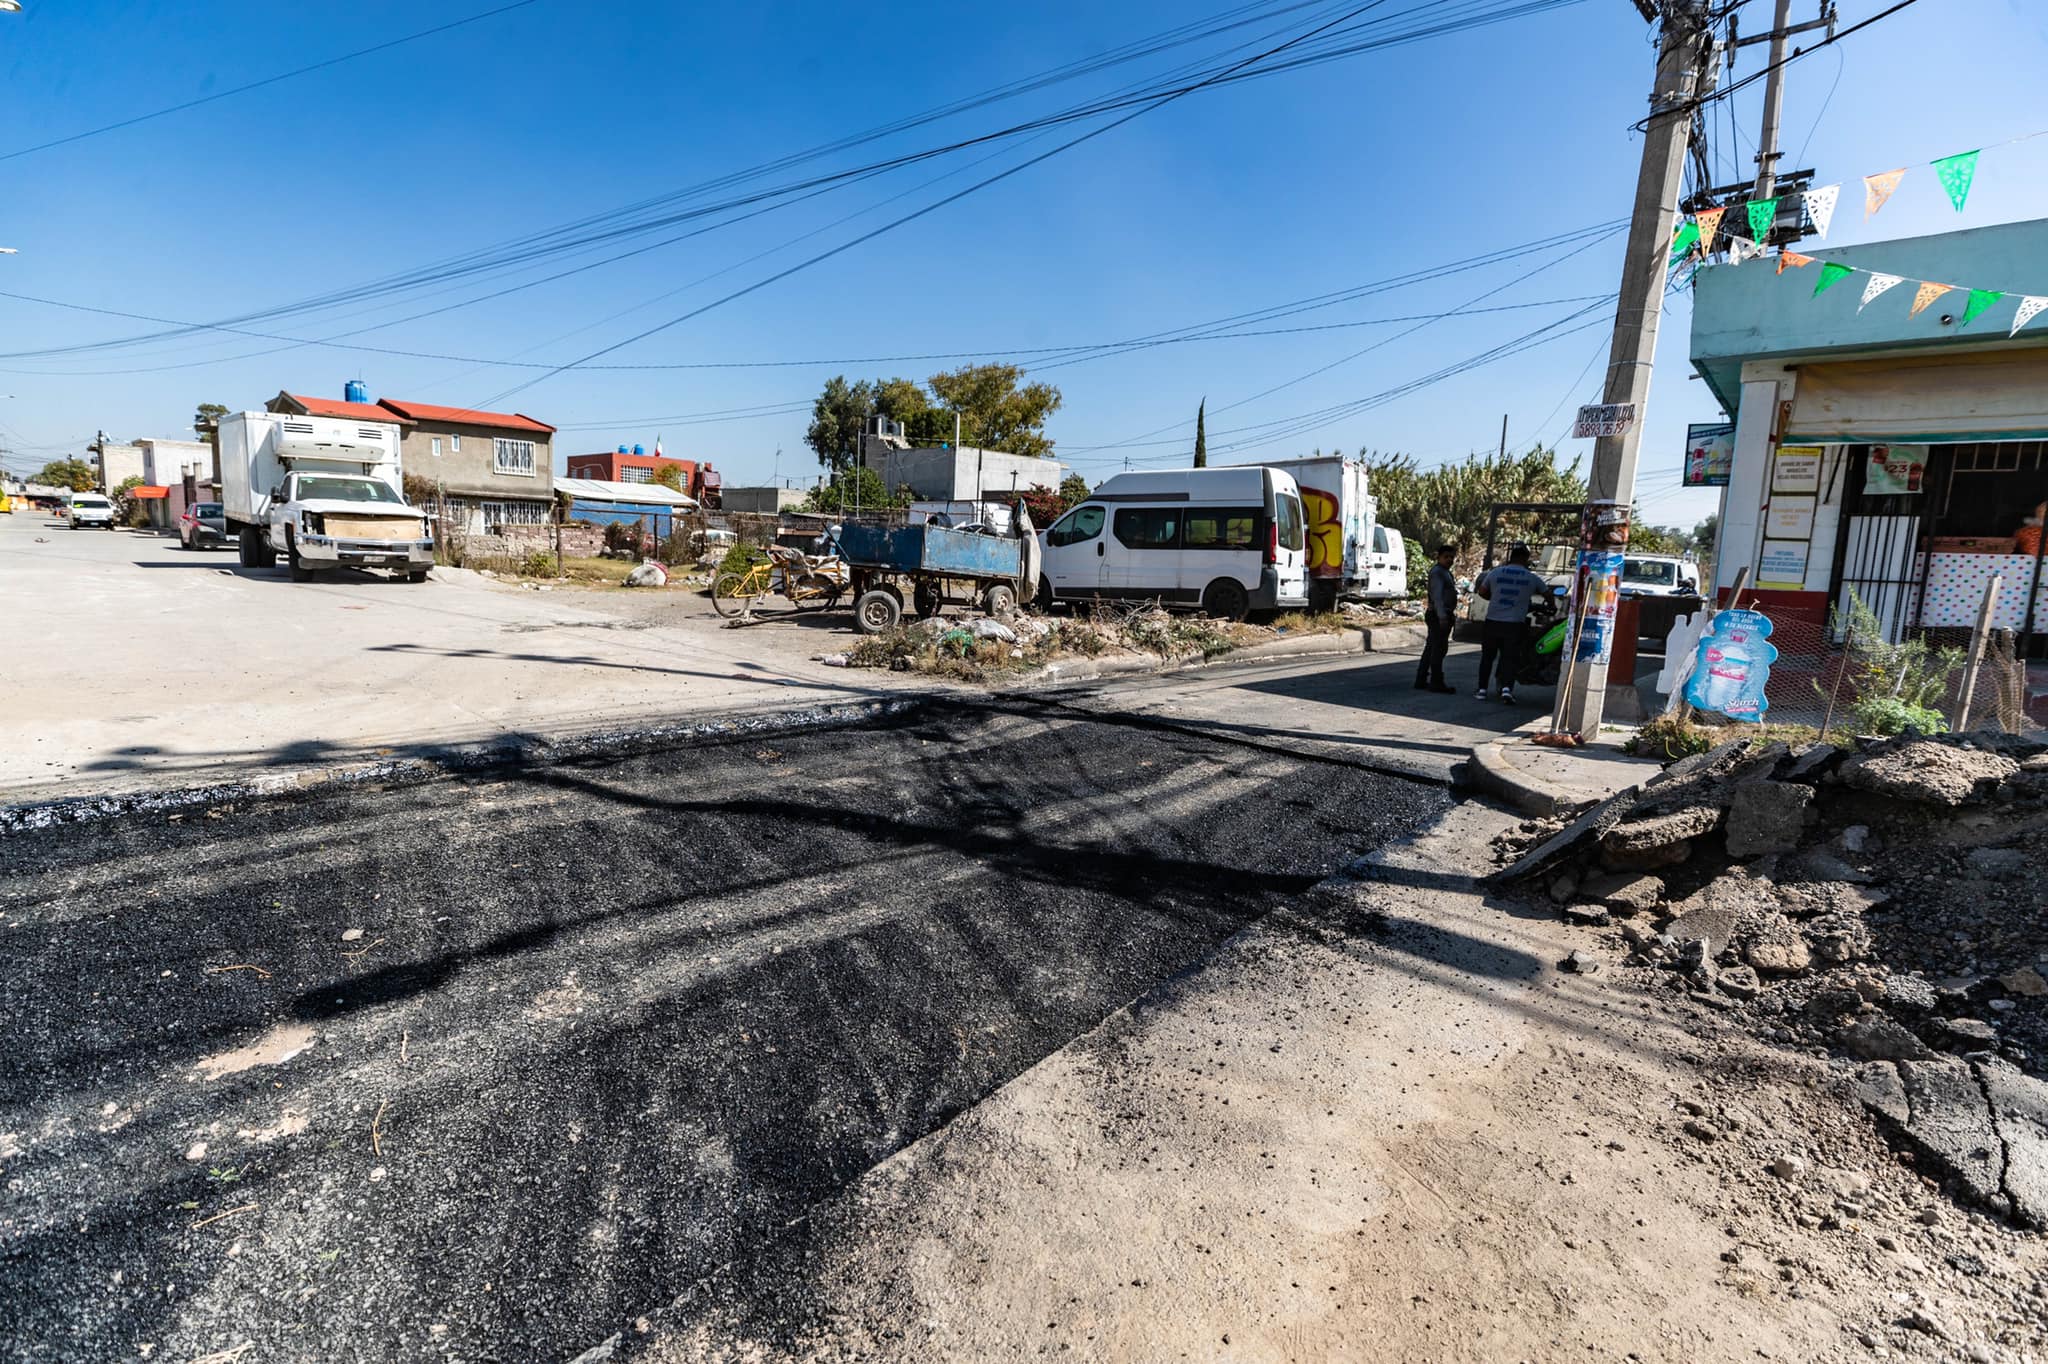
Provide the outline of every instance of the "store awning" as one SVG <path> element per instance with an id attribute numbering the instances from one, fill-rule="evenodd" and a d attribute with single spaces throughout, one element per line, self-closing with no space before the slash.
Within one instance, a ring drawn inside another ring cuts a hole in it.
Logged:
<path id="1" fill-rule="evenodd" d="M 169 487 L 162 486 L 140 485 L 130 489 L 130 497 L 139 500 L 166 499 L 169 495 Z"/>

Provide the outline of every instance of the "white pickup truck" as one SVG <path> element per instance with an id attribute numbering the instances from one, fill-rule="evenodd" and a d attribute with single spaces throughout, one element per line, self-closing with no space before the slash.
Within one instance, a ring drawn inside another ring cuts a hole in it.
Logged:
<path id="1" fill-rule="evenodd" d="M 308 581 L 317 570 L 346 567 L 391 569 L 413 582 L 425 581 L 433 564 L 433 542 L 424 512 L 407 504 L 402 491 L 397 426 L 257 411 L 223 416 L 219 424 L 224 513 L 230 533 L 238 538 L 243 567 L 270 567 L 283 556 L 295 581 Z"/>

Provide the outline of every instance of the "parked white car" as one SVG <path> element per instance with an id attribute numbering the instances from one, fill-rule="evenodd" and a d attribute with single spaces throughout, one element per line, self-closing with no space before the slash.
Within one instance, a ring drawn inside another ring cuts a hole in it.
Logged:
<path id="1" fill-rule="evenodd" d="M 1295 479 L 1283 469 L 1238 467 L 1114 475 L 1038 536 L 1043 549 L 1038 597 L 1041 604 L 1099 599 L 1155 600 L 1170 606 L 1197 607 L 1211 615 L 1240 620 L 1248 611 L 1305 607 L 1308 603 L 1306 536 L 1302 500 Z"/>
<path id="2" fill-rule="evenodd" d="M 1624 557 L 1620 589 L 1625 593 L 1644 596 L 1700 595 L 1701 588 L 1698 563 L 1674 556 L 1651 554 L 1629 554 Z"/>
<path id="3" fill-rule="evenodd" d="M 68 522 L 71 529 L 77 529 L 94 526 L 112 530 L 115 524 L 115 509 L 112 501 L 103 495 L 95 493 L 80 492 L 72 494 L 69 500 Z"/>

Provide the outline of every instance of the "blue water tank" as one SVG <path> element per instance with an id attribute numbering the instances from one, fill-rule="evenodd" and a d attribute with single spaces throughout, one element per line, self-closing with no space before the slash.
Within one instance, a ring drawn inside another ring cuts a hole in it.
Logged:
<path id="1" fill-rule="evenodd" d="M 366 384 L 357 378 L 345 382 L 345 401 L 350 403 L 367 405 L 369 401 Z"/>
<path id="2" fill-rule="evenodd" d="M 644 455 L 644 447 L 637 443 L 633 445 L 631 453 L 636 456 Z"/>
<path id="3" fill-rule="evenodd" d="M 616 453 L 622 455 L 627 454 L 629 451 L 627 445 L 621 444 L 616 447 Z"/>

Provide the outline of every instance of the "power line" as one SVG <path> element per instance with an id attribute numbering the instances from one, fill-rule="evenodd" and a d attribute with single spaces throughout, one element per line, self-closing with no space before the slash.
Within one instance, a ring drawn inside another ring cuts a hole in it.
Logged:
<path id="1" fill-rule="evenodd" d="M 1700 107 L 1732 96 L 1745 87 L 1798 60 L 1821 50 L 1914 4 L 1917 0 L 1898 0 L 1889 8 L 1828 36 L 1809 47 L 1797 49 L 1779 61 L 1771 63 L 1738 81 L 1657 111 L 1630 125 L 1637 132 L 1646 131 L 1649 123 L 1654 119 Z"/>
<path id="2" fill-rule="evenodd" d="M 0 154 L 0 161 L 10 160 L 175 114 L 385 51 L 533 5 L 540 0 L 514 0 L 493 9 L 255 81 L 83 131 Z"/>

